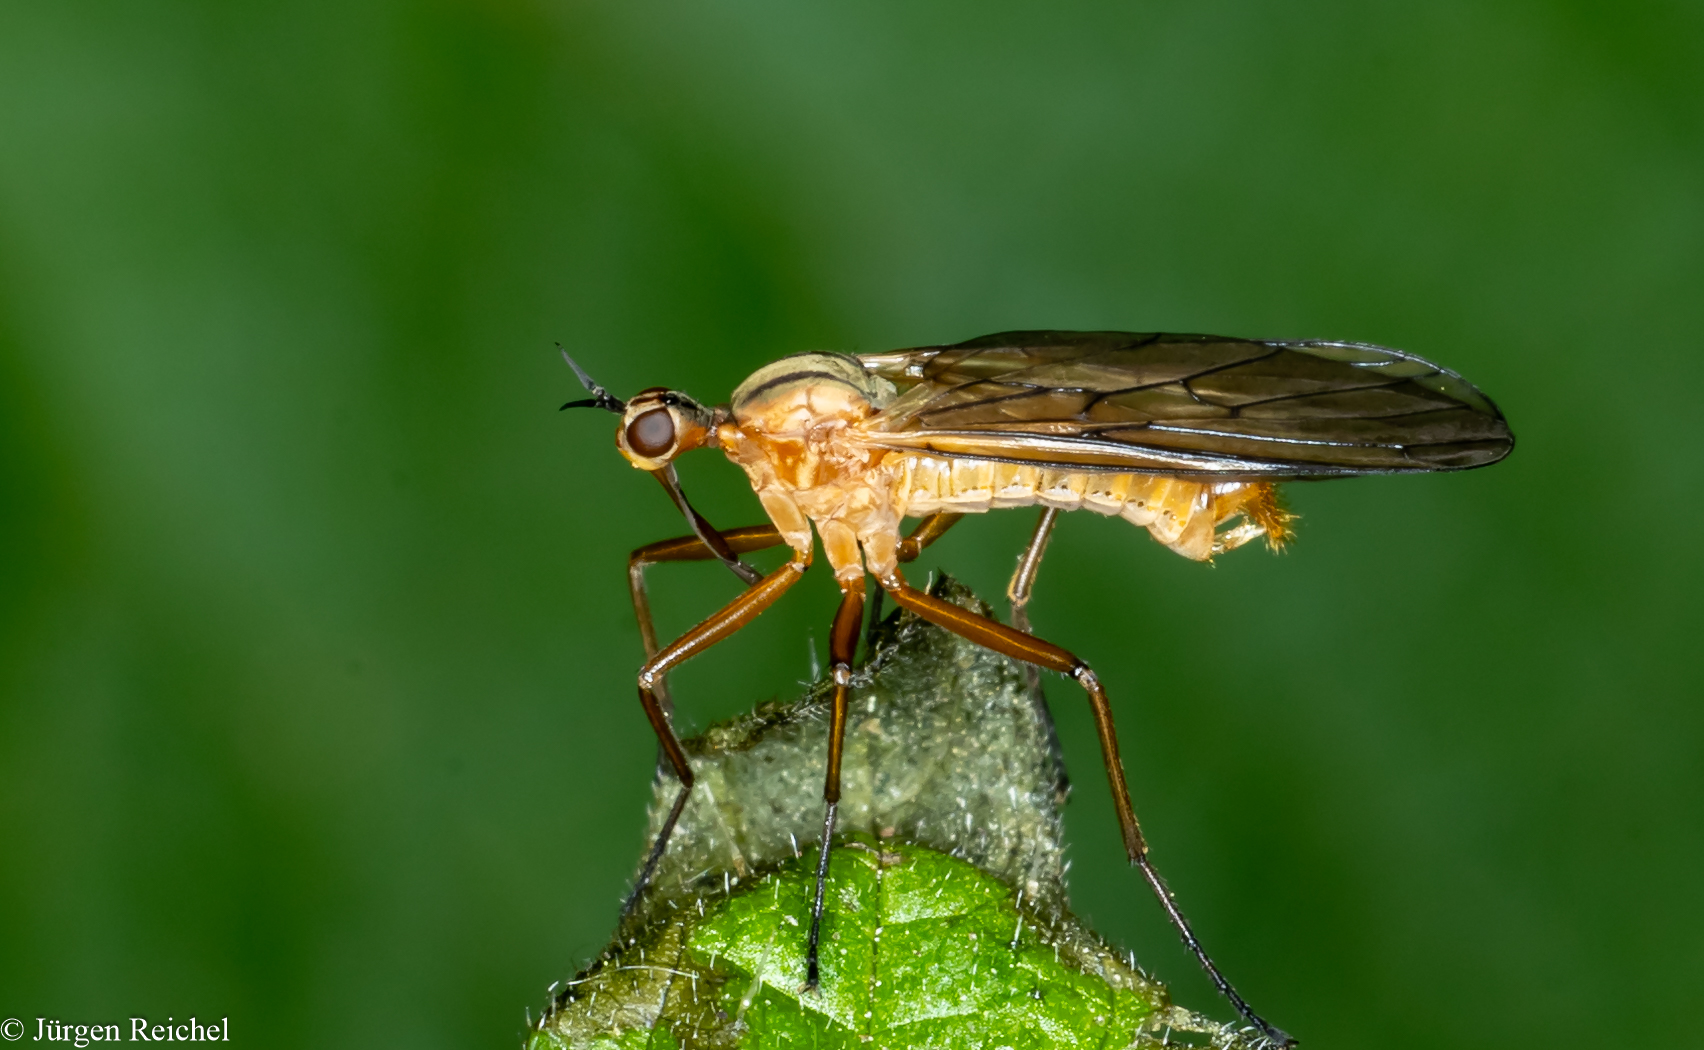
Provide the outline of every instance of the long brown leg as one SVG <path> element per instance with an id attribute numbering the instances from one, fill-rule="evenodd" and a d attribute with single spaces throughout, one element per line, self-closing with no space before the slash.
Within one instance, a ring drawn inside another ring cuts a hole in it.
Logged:
<path id="1" fill-rule="evenodd" d="M 897 556 L 900 562 L 908 562 L 916 559 L 922 551 L 942 536 L 966 515 L 958 513 L 938 512 L 924 518 L 898 545 Z M 878 588 L 874 594 L 866 639 L 866 653 L 874 652 L 874 629 L 881 619 L 884 591 Z"/>
<path id="2" fill-rule="evenodd" d="M 897 571 L 880 582 L 902 608 L 995 652 L 1073 677 L 1088 695 L 1127 853 L 1132 864 L 1139 867 L 1178 933 L 1218 989 L 1244 1018 L 1260 1029 L 1267 1039 L 1281 1046 L 1293 1045 L 1295 1040 L 1253 1012 L 1211 960 L 1176 905 L 1172 894 L 1147 858 L 1147 848 L 1133 812 L 1119 754 L 1113 717 L 1105 693 L 1091 669 L 1074 655 L 1057 646 L 910 587 Z"/>
<path id="3" fill-rule="evenodd" d="M 639 698 L 665 757 L 682 785 L 622 911 L 623 922 L 632 911 L 647 886 L 674 830 L 695 779 L 667 712 L 656 696 L 656 687 L 668 670 L 729 636 L 754 619 L 799 580 L 811 563 L 810 551 L 795 552 L 793 558 L 643 664 L 637 679 Z"/>
<path id="4" fill-rule="evenodd" d="M 650 565 L 668 562 L 719 560 L 722 556 L 695 534 L 657 542 L 634 550 L 629 556 L 628 571 L 631 598 L 647 659 L 655 658 L 659 651 L 646 585 L 645 570 Z M 766 549 L 783 543 L 779 532 L 772 524 L 743 527 L 719 533 L 729 551 L 735 555 Z M 654 691 L 665 710 L 673 710 L 665 680 L 659 680 Z"/>
<path id="5" fill-rule="evenodd" d="M 1060 512 L 1057 508 L 1047 507 L 1042 510 L 1029 542 L 1019 559 L 1017 568 L 1008 586 L 1007 595 L 1011 605 L 1011 622 L 1014 627 L 1027 633 L 1031 630 L 1027 609 L 1040 564 Z"/>
<path id="6" fill-rule="evenodd" d="M 865 600 L 864 582 L 861 577 L 855 581 L 841 581 L 843 597 L 833 622 L 830 643 L 831 674 L 834 685 L 829 734 L 828 762 L 824 790 L 825 812 L 807 952 L 807 989 L 815 989 L 819 982 L 818 949 L 828 864 L 841 788 L 841 765 L 852 669 Z"/>
<path id="7" fill-rule="evenodd" d="M 1032 633 L 1027 608 L 1041 562 L 1060 513 L 1059 509 L 1047 506 L 1041 513 L 1008 587 L 1007 593 L 1010 603 L 1010 620 L 1013 627 L 1026 633 Z M 1042 688 L 1039 667 L 1025 663 L 1024 672 L 1032 704 L 1045 728 L 1049 750 L 1053 758 L 1056 772 L 1055 796 L 1061 806 L 1069 797 L 1070 783 L 1055 725 Z"/>

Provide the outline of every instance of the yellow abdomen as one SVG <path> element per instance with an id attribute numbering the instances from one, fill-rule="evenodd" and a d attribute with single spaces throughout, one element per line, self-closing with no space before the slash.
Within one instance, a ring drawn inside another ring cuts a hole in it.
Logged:
<path id="1" fill-rule="evenodd" d="M 1265 534 L 1274 548 L 1288 538 L 1288 515 L 1278 507 L 1273 486 L 1266 482 L 1212 482 L 1158 475 L 1060 470 L 1021 464 L 896 453 L 898 480 L 895 499 L 903 515 L 916 517 L 938 512 L 977 513 L 1000 508 L 1039 505 L 1066 510 L 1086 509 L 1107 515 L 1117 515 L 1148 530 L 1156 540 L 1190 559 L 1203 560 Z M 1240 516 L 1246 520 L 1222 532 L 1218 525 Z"/>

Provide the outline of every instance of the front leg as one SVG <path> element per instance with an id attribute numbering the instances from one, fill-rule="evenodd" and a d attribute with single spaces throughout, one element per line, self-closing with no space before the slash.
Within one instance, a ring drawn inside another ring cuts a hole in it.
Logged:
<path id="1" fill-rule="evenodd" d="M 667 711 L 657 697 L 657 686 L 670 669 L 728 637 L 762 613 L 798 581 L 811 563 L 811 551 L 795 551 L 793 558 L 643 664 L 637 678 L 639 700 L 658 739 L 662 751 L 682 786 L 648 855 L 622 913 L 623 925 L 634 909 L 652 877 L 688 799 L 695 778 Z"/>
<path id="2" fill-rule="evenodd" d="M 649 565 L 667 562 L 721 560 L 721 555 L 695 534 L 652 543 L 633 551 L 629 556 L 628 571 L 630 593 L 647 660 L 656 658 L 659 648 L 646 586 L 645 571 Z M 767 549 L 783 542 L 782 536 L 773 525 L 755 525 L 718 533 L 731 552 L 736 555 Z M 664 680 L 659 680 L 654 691 L 665 710 L 673 710 Z"/>

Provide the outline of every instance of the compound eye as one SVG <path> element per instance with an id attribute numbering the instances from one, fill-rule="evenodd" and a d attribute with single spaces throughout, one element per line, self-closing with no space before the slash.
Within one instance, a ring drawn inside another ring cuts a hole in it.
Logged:
<path id="1" fill-rule="evenodd" d="M 675 430 L 672 416 L 666 408 L 657 408 L 645 412 L 635 418 L 627 427 L 626 436 L 629 447 L 641 456 L 655 458 L 662 456 L 671 450 L 675 443 Z"/>

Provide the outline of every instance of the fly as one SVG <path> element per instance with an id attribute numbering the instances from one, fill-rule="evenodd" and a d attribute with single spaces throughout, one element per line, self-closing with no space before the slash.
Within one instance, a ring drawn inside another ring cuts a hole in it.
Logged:
<path id="1" fill-rule="evenodd" d="M 1204 561 L 1261 537 L 1275 550 L 1292 537 L 1291 517 L 1277 501 L 1276 482 L 1369 474 L 1453 471 L 1488 465 L 1508 455 L 1514 439 L 1497 406 L 1458 375 L 1406 352 L 1351 342 L 1283 342 L 1154 333 L 1019 331 L 952 344 L 865 355 L 802 353 L 765 365 L 739 385 L 726 406 L 708 407 L 678 391 L 655 386 L 622 402 L 568 361 L 592 397 L 562 407 L 599 407 L 622 416 L 615 443 L 631 464 L 657 478 L 689 523 L 693 534 L 639 548 L 629 559 L 630 588 L 648 659 L 637 674 L 640 701 L 681 787 L 628 900 L 629 910 L 644 892 L 692 789 L 693 773 L 671 723 L 665 676 L 674 666 L 731 635 L 777 601 L 812 565 L 815 535 L 843 593 L 828 640 L 833 690 L 824 796 L 825 808 L 807 953 L 808 989 L 817 986 L 820 919 L 840 788 L 840 768 L 854 653 L 864 614 L 866 574 L 903 609 L 1001 654 L 1073 678 L 1090 702 L 1126 852 L 1211 980 L 1242 1016 L 1280 1046 L 1294 1041 L 1254 1012 L 1207 955 L 1152 863 L 1129 799 L 1110 704 L 1096 674 L 1073 653 L 1029 634 L 1025 605 L 1058 512 L 1083 509 L 1124 518 L 1187 559 Z M 1044 508 L 1009 589 L 1014 627 L 976 614 L 911 587 L 899 569 L 966 514 L 1019 506 Z M 718 558 L 749 585 L 743 594 L 668 646 L 657 645 L 643 574 L 650 563 Z M 698 447 L 717 449 L 744 471 L 770 523 L 718 532 L 692 508 L 678 482 L 673 461 Z M 739 556 L 781 544 L 792 550 L 788 562 L 764 576 Z M 910 533 L 901 532 L 906 517 L 922 519 Z"/>

